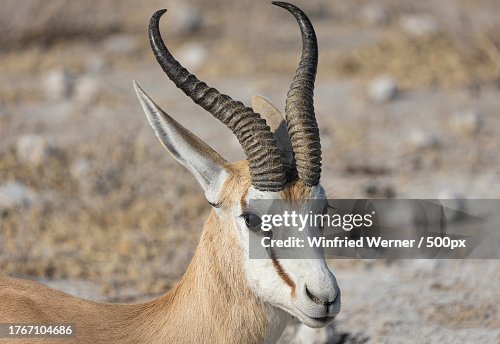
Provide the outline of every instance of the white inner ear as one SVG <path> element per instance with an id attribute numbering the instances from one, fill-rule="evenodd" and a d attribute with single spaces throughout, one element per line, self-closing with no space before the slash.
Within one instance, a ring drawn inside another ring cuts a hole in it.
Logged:
<path id="1" fill-rule="evenodd" d="M 133 84 L 140 102 L 151 126 L 162 144 L 169 153 L 192 173 L 204 190 L 207 200 L 213 203 L 217 202 L 218 196 L 229 174 L 226 168 L 227 162 L 216 152 L 204 142 L 172 118 L 157 106 L 145 92 L 140 87 L 134 80 Z"/>
<path id="2" fill-rule="evenodd" d="M 259 113 L 265 120 L 273 133 L 279 149 L 283 158 L 289 163 L 293 160 L 291 140 L 289 136 L 285 119 L 279 110 L 266 98 L 259 95 L 252 96 L 252 105 L 254 112 Z"/>

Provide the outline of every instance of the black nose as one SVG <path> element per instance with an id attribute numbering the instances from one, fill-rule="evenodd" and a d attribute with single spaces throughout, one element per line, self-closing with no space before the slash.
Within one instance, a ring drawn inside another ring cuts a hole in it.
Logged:
<path id="1" fill-rule="evenodd" d="M 323 305 L 328 309 L 335 301 L 338 296 L 338 293 L 336 293 L 335 298 L 332 300 L 331 301 L 327 300 L 323 300 L 311 293 L 307 287 L 306 285 L 305 289 L 307 297 L 308 296 L 310 300 L 319 305 Z"/>

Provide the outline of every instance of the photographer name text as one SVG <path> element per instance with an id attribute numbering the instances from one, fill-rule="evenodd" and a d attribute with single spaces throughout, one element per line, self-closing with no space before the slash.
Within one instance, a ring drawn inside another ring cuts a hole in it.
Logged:
<path id="1" fill-rule="evenodd" d="M 332 239 L 328 239 L 324 237 L 311 237 L 303 238 L 291 236 L 285 239 L 273 239 L 270 237 L 263 237 L 260 244 L 265 248 L 303 248 L 307 247 L 316 248 L 320 247 L 327 248 L 423 248 L 448 248 L 452 250 L 456 248 L 466 248 L 466 239 L 453 239 L 447 236 L 431 236 L 425 237 L 423 236 L 418 239 L 384 239 L 380 236 L 366 237 L 361 237 L 357 239 L 351 239 L 347 237 L 342 238 L 336 237 Z"/>

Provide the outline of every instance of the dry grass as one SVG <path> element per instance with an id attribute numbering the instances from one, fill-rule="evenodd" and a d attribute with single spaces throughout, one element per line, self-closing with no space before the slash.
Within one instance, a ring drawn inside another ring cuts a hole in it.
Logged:
<path id="1" fill-rule="evenodd" d="M 412 89 L 432 86 L 437 87 L 455 87 L 466 86 L 473 87 L 487 84 L 498 83 L 500 79 L 500 41 L 491 35 L 481 32 L 476 37 L 468 39 L 467 43 L 463 41 L 458 41 L 447 35 L 434 35 L 418 39 L 414 39 L 399 35 L 386 40 L 375 46 L 363 48 L 349 53 L 337 59 L 329 66 L 332 72 L 343 77 L 371 77 L 381 74 L 393 75 L 404 89 Z"/>
<path id="2" fill-rule="evenodd" d="M 173 176 L 186 172 L 179 166 L 173 165 L 163 172 L 154 170 L 154 161 L 158 159 L 159 149 L 148 150 L 135 141 L 131 132 L 129 137 L 112 137 L 100 142 L 99 146 L 82 144 L 76 147 L 65 147 L 64 151 L 52 157 L 42 166 L 33 168 L 18 160 L 12 147 L 0 153 L 0 180 L 14 180 L 24 183 L 39 195 L 43 195 L 45 201 L 37 206 L 5 212 L 0 217 L 1 238 L 0 269 L 3 273 L 51 278 L 81 278 L 100 282 L 110 297 L 117 296 L 117 285 L 122 289 L 127 286 L 146 294 L 159 293 L 170 287 L 181 275 L 194 249 L 208 207 L 193 183 L 180 181 L 173 182 Z M 88 174 L 77 176 L 69 173 L 75 161 L 85 159 L 91 163 L 92 167 Z"/>

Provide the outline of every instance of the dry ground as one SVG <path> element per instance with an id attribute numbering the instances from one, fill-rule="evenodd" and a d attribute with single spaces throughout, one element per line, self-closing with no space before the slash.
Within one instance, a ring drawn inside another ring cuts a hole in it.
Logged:
<path id="1" fill-rule="evenodd" d="M 42 1 L 7 1 L 0 17 L 0 26 L 8 33 L 0 39 L 0 186 L 13 181 L 30 192 L 24 205 L 0 209 L 0 273 L 38 279 L 81 296 L 114 301 L 139 300 L 163 293 L 177 282 L 192 254 L 209 207 L 194 180 L 162 150 L 147 123 L 130 84 L 134 78 L 167 111 L 230 160 L 242 159 L 242 151 L 229 131 L 189 101 L 162 75 L 149 49 L 145 31 L 151 12 L 162 7 L 170 8 L 161 26 L 174 53 L 202 79 L 248 104 L 253 93 L 264 94 L 281 108 L 299 56 L 300 43 L 297 25 L 289 15 L 265 2 L 191 1 L 186 5 L 165 1 L 115 1 L 87 2 L 51 1 L 51 6 L 41 6 Z M 315 101 L 325 157 L 322 181 L 333 198 L 368 197 L 435 198 L 442 194 L 470 198 L 498 198 L 500 194 L 500 123 L 498 119 L 500 78 L 499 3 L 493 0 L 469 1 L 299 1 L 312 18 L 319 36 L 320 62 Z M 343 306 L 333 341 L 340 343 L 457 343 L 496 343 L 500 341 L 500 266 L 497 260 L 453 261 L 365 261 L 345 260 L 330 262 L 343 291 Z M 397 97 L 387 102 L 375 102 L 366 95 L 371 80 L 380 75 L 390 75 L 400 88 Z M 404 17 L 430 16 L 439 26 L 425 34 L 412 34 L 403 28 Z M 22 155 L 19 139 L 36 133 L 51 148 Z M 50 75 L 62 76 L 67 85 L 66 95 Z M 292 327 L 284 340 L 299 336 Z"/>

